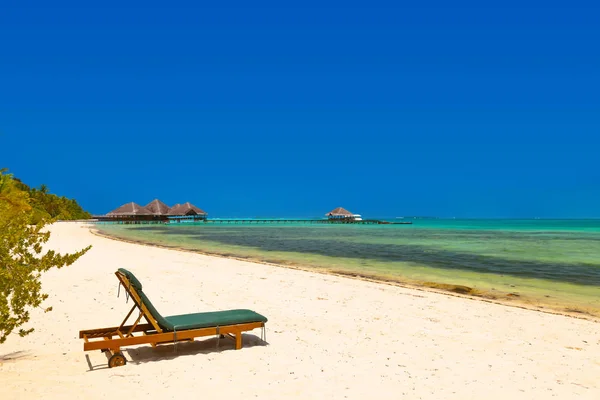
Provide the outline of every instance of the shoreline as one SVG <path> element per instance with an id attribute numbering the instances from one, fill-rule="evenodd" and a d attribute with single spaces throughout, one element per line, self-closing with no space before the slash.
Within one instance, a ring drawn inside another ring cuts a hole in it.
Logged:
<path id="1" fill-rule="evenodd" d="M 545 304 L 532 304 L 521 301 L 517 298 L 505 298 L 490 297 L 487 293 L 479 292 L 475 289 L 460 285 L 443 284 L 432 282 L 407 282 L 352 272 L 339 271 L 322 268 L 271 262 L 253 258 L 228 255 L 154 243 L 108 235 L 91 225 L 86 224 L 82 227 L 89 229 L 91 234 L 104 238 L 121 242 L 141 245 L 220 258 L 248 262 L 282 268 L 345 278 L 361 281 L 398 287 L 425 292 L 434 293 L 493 304 L 540 312 L 553 315 L 557 315 L 600 323 L 600 315 L 596 315 L 583 310 L 576 309 L 572 311 L 557 309 Z"/>

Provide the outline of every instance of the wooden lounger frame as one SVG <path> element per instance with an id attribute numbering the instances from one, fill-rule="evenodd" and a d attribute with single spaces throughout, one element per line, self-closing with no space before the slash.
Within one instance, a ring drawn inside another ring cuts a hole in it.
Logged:
<path id="1" fill-rule="evenodd" d="M 175 331 L 164 331 L 142 301 L 135 288 L 124 274 L 118 271 L 115 274 L 124 288 L 128 292 L 134 303 L 131 309 L 126 316 L 120 326 L 80 331 L 78 337 L 84 340 L 84 351 L 101 350 L 110 354 L 109 367 L 124 365 L 126 361 L 121 352 L 121 347 L 142 344 L 150 344 L 154 347 L 161 344 L 172 344 L 183 341 L 192 341 L 197 337 L 217 335 L 228 336 L 235 340 L 235 349 L 242 349 L 242 332 L 265 327 L 264 322 L 257 322 Z M 140 310 L 139 314 L 132 325 L 125 325 L 136 309 Z M 139 324 L 143 317 L 147 323 Z"/>

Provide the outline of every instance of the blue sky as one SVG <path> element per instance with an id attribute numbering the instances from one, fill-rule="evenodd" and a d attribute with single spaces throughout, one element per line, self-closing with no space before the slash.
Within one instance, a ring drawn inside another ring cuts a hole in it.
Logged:
<path id="1" fill-rule="evenodd" d="M 599 7 L 592 2 L 500 2 L 483 6 L 475 2 L 381 2 L 304 2 L 283 6 L 278 2 L 228 2 L 225 9 L 197 2 L 145 2 L 125 7 L 107 2 L 92 8 L 72 2 L 9 2 L 0 15 L 0 122 L 1 164 L 30 185 L 47 184 L 53 192 L 75 198 L 92 213 L 104 213 L 130 200 L 144 204 L 157 197 L 168 203 L 191 201 L 215 216 L 314 216 L 341 205 L 366 216 L 434 215 L 449 217 L 600 217 L 600 40 Z"/>

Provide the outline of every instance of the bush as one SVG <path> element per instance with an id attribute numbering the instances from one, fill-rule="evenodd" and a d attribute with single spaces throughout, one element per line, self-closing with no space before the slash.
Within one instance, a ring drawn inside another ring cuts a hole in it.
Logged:
<path id="1" fill-rule="evenodd" d="M 52 250 L 44 252 L 43 245 L 50 238 L 50 233 L 43 231 L 44 227 L 55 219 L 44 209 L 34 208 L 36 201 L 25 188 L 30 189 L 4 170 L 0 170 L 0 344 L 4 342 L 11 332 L 27 323 L 30 318 L 29 312 L 31 308 L 40 306 L 49 295 L 42 293 L 40 277 L 42 273 L 54 267 L 59 268 L 70 265 L 89 250 L 91 246 L 72 254 L 59 254 Z M 19 335 L 24 336 L 31 333 L 34 329 L 19 329 Z M 44 310 L 51 311 L 51 307 Z"/>

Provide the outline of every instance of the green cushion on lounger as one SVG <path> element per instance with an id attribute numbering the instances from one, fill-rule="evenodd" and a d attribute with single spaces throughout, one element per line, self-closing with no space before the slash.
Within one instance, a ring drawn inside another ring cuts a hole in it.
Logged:
<path id="1" fill-rule="evenodd" d="M 142 301 L 152 315 L 156 320 L 161 328 L 167 331 L 196 329 L 203 328 L 257 322 L 267 322 L 267 318 L 251 310 L 243 309 L 187 314 L 164 317 L 157 311 L 142 289 L 142 285 L 136 277 L 128 270 L 121 268 L 118 271 L 126 276 L 138 293 Z"/>
<path id="2" fill-rule="evenodd" d="M 245 309 L 230 310 L 213 312 L 209 312 L 169 316 L 165 318 L 176 330 L 198 329 L 201 328 L 231 325 L 256 322 L 267 322 L 267 318 L 253 311 Z"/>
<path id="3" fill-rule="evenodd" d="M 140 281 L 129 271 L 123 268 L 119 268 L 119 270 L 118 271 L 125 275 L 134 287 L 138 290 L 142 290 L 142 285 Z"/>

